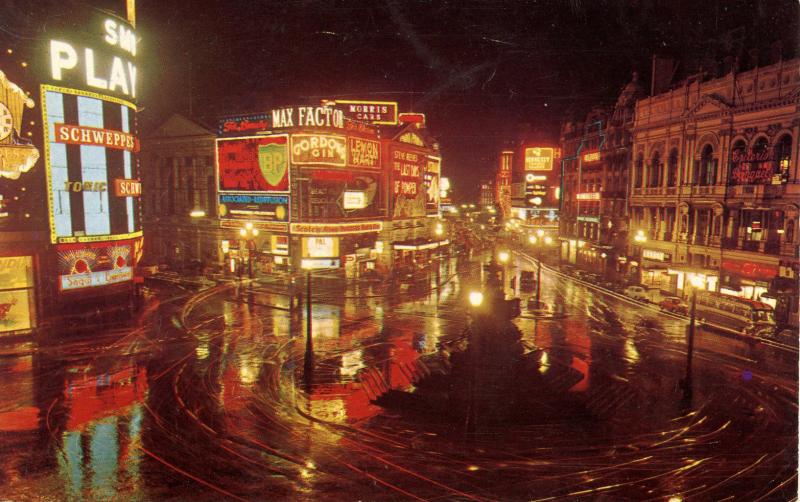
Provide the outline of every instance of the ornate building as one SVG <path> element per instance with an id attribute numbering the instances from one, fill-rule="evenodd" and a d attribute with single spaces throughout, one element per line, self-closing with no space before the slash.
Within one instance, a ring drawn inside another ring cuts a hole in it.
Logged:
<path id="1" fill-rule="evenodd" d="M 704 81 L 701 74 L 668 91 L 639 101 L 636 105 L 633 145 L 633 163 L 630 190 L 630 235 L 639 237 L 629 242 L 631 254 L 641 263 L 643 281 L 682 295 L 688 279 L 701 278 L 708 289 L 767 302 L 774 306 L 779 321 L 797 324 L 798 222 L 798 202 L 800 198 L 800 181 L 798 177 L 798 139 L 800 132 L 800 58 L 738 73 L 732 72 L 721 78 Z"/>
<path id="2" fill-rule="evenodd" d="M 563 154 L 562 167 L 562 203 L 560 219 L 561 259 L 566 262 L 597 271 L 613 278 L 625 269 L 625 243 L 628 235 L 627 216 L 628 177 L 631 155 L 631 133 L 636 102 L 644 93 L 638 81 L 638 75 L 634 74 L 632 80 L 623 88 L 613 109 L 594 108 L 583 122 L 568 121 L 562 126 L 560 142 Z"/>

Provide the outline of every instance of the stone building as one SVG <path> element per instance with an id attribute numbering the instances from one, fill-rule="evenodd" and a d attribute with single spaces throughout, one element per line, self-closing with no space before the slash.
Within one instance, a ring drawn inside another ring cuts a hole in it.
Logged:
<path id="1" fill-rule="evenodd" d="M 701 279 L 708 289 L 773 304 L 779 321 L 797 324 L 798 222 L 799 183 L 798 178 L 798 142 L 800 127 L 800 59 L 793 59 L 739 73 L 733 71 L 720 78 L 706 80 L 701 73 L 670 90 L 642 100 L 636 103 L 630 193 L 630 233 L 629 250 L 634 260 L 640 262 L 642 281 L 674 293 L 683 294 L 689 279 Z"/>

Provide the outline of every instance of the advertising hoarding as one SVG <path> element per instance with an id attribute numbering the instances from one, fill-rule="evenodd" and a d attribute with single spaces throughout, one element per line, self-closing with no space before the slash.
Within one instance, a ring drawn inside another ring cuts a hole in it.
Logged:
<path id="1" fill-rule="evenodd" d="M 549 147 L 526 147 L 524 150 L 524 171 L 551 171 L 553 167 L 553 163 L 554 149 Z"/>
<path id="2" fill-rule="evenodd" d="M 380 147 L 380 143 L 376 141 L 352 136 L 348 138 L 348 164 L 352 167 L 381 169 Z"/>
<path id="3" fill-rule="evenodd" d="M 324 165 L 344 167 L 347 163 L 347 155 L 346 138 L 343 136 L 324 134 L 309 134 L 300 133 L 291 135 L 291 160 L 293 164 L 302 165 Z"/>
<path id="4" fill-rule="evenodd" d="M 426 168 L 424 175 L 424 180 L 426 196 L 426 213 L 430 215 L 439 214 L 440 190 L 441 158 L 429 156 L 427 159 Z"/>
<path id="5" fill-rule="evenodd" d="M 344 113 L 345 118 L 376 124 L 391 125 L 396 125 L 398 122 L 398 102 L 354 100 L 335 100 L 337 108 L 341 109 Z"/>
<path id="6" fill-rule="evenodd" d="M 288 143 L 288 135 L 246 137 L 226 139 L 222 138 L 217 140 L 218 179 L 220 192 L 288 192 L 289 188 Z"/>
<path id="7" fill-rule="evenodd" d="M 45 135 L 45 162 L 48 185 L 48 202 L 52 243 L 89 242 L 124 239 L 141 235 L 140 201 L 134 196 L 119 197 L 110 195 L 109 188 L 119 180 L 131 180 L 138 177 L 138 159 L 135 153 L 138 145 L 135 136 L 135 104 L 119 99 L 90 92 L 42 85 L 42 107 Z"/>
<path id="8" fill-rule="evenodd" d="M 218 213 L 221 219 L 273 221 L 286 222 L 289 218 L 289 195 L 277 194 L 266 195 L 247 193 L 224 193 L 218 195 L 219 207 Z"/>
<path id="9" fill-rule="evenodd" d="M 426 216 L 426 195 L 422 189 L 423 173 L 426 167 L 427 159 L 425 155 L 415 151 L 398 148 L 393 148 L 391 152 L 392 158 L 392 192 L 394 196 L 394 207 L 393 216 L 398 217 L 413 217 Z"/>
<path id="10" fill-rule="evenodd" d="M 781 185 L 788 177 L 788 173 L 782 173 L 779 164 L 775 159 L 773 149 L 769 148 L 761 151 L 753 149 L 742 149 L 738 148 L 731 151 L 731 162 L 730 175 L 727 182 L 731 185 L 765 185 L 772 184 Z"/>
<path id="11" fill-rule="evenodd" d="M 310 179 L 306 185 L 307 191 L 303 194 L 308 213 L 313 218 L 324 218 L 339 219 L 369 217 L 377 216 L 380 211 L 378 185 L 379 187 L 379 173 L 357 172 L 349 170 L 332 170 L 310 170 L 303 174 Z"/>
<path id="12" fill-rule="evenodd" d="M 335 258 L 339 256 L 339 237 L 302 237 L 302 258 Z"/>
<path id="13" fill-rule="evenodd" d="M 16 256 L 12 257 L 0 257 L 0 333 L 28 330 L 34 326 L 33 297 L 34 280 L 33 275 L 33 261 L 31 256 Z"/>
<path id="14" fill-rule="evenodd" d="M 290 228 L 292 234 L 317 235 L 334 235 L 355 234 L 379 232 L 383 229 L 383 221 L 367 221 L 365 222 L 343 223 L 291 223 Z"/>
<path id="15" fill-rule="evenodd" d="M 258 114 L 253 114 L 223 117 L 218 120 L 218 132 L 219 136 L 240 135 L 245 132 L 252 132 L 268 130 L 271 128 L 271 115 L 267 113 L 262 113 Z"/>
<path id="16" fill-rule="evenodd" d="M 55 246 L 58 260 L 59 286 L 60 291 L 76 290 L 119 283 L 131 280 L 133 276 L 134 259 L 133 252 L 134 241 L 101 242 L 86 244 L 79 243 L 73 244 L 61 244 Z"/>

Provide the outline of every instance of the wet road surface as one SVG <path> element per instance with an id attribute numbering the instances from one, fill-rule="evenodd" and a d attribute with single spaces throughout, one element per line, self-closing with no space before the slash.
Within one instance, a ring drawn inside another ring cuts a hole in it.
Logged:
<path id="1" fill-rule="evenodd" d="M 475 328 L 464 306 L 466 292 L 481 282 L 479 262 L 453 259 L 441 263 L 439 289 L 431 282 L 392 289 L 386 282 L 345 286 L 337 277 L 314 278 L 312 344 L 309 348 L 303 315 L 289 310 L 283 286 L 274 282 L 223 284 L 201 292 L 166 286 L 152 289 L 145 311 L 128 325 L 1 346 L 0 371 L 0 500 L 221 500 L 668 500 L 792 500 L 797 492 L 797 349 L 747 341 L 700 330 L 696 339 L 691 397 L 678 385 L 686 370 L 685 320 L 578 283 L 547 269 L 543 274 L 542 299 L 550 305 L 563 305 L 564 316 L 537 316 L 527 311 L 511 325 Z M 529 261 L 516 255 L 507 273 L 534 268 Z"/>

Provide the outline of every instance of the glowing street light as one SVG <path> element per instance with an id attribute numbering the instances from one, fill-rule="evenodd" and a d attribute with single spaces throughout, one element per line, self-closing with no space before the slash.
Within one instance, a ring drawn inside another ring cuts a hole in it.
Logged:
<path id="1" fill-rule="evenodd" d="M 478 291 L 471 291 L 469 294 L 469 301 L 472 307 L 480 307 L 483 302 L 484 296 L 482 292 Z"/>
<path id="2" fill-rule="evenodd" d="M 545 244 L 548 245 L 552 244 L 553 241 L 552 237 L 548 236 L 545 236 L 544 241 Z"/>
<path id="3" fill-rule="evenodd" d="M 502 263 L 507 263 L 510 257 L 509 253 L 506 251 L 500 251 L 498 254 L 498 260 Z"/>
<path id="4" fill-rule="evenodd" d="M 441 223 L 437 223 L 435 227 L 435 233 L 437 236 L 441 236 L 443 234 L 444 230 L 443 231 L 443 226 Z"/>
<path id="5" fill-rule="evenodd" d="M 636 242 L 643 243 L 647 241 L 647 237 L 644 235 L 644 231 L 642 230 L 637 230 L 637 232 L 635 236 L 634 235 L 634 239 Z"/>
<path id="6" fill-rule="evenodd" d="M 537 229 L 536 233 L 539 238 L 543 237 L 545 232 L 544 231 L 543 229 Z"/>
<path id="7" fill-rule="evenodd" d="M 698 289 L 705 289 L 705 276 L 701 276 L 693 273 L 689 277 L 692 288 L 691 304 L 690 309 L 690 322 L 687 328 L 687 362 L 685 378 L 683 382 L 684 398 L 689 399 L 692 394 L 692 363 L 694 340 L 696 317 L 696 297 Z"/>
<path id="8" fill-rule="evenodd" d="M 530 235 L 529 238 L 529 243 L 533 245 L 535 245 L 537 242 L 537 237 L 533 235 Z"/>

